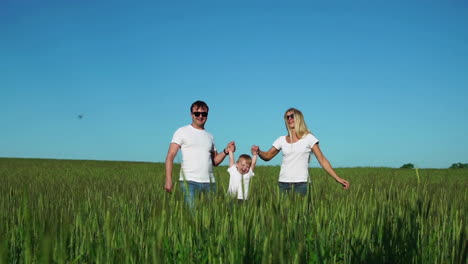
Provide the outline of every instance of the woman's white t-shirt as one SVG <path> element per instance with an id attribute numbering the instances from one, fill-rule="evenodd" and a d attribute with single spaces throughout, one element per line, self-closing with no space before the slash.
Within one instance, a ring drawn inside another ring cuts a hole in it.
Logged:
<path id="1" fill-rule="evenodd" d="M 216 150 L 213 136 L 205 130 L 196 129 L 191 124 L 178 129 L 174 134 L 171 142 L 180 145 L 182 154 L 182 162 L 179 180 L 185 180 L 203 183 L 216 182 L 213 174 L 212 159 L 212 153 Z"/>
<path id="2" fill-rule="evenodd" d="M 308 171 L 311 149 L 314 145 L 318 143 L 318 139 L 311 134 L 307 134 L 306 136 L 294 143 L 288 143 L 286 140 L 286 136 L 282 136 L 274 141 L 273 145 L 277 150 L 282 151 L 282 156 L 283 156 L 279 178 L 279 182 L 309 182 L 309 175 Z"/>

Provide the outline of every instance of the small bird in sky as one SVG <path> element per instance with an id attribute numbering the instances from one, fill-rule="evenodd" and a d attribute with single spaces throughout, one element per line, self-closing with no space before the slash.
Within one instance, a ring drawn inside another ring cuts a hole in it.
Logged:
<path id="1" fill-rule="evenodd" d="M 85 116 L 82 114 L 80 114 L 77 116 L 79 120 L 80 119 L 81 119 Z"/>

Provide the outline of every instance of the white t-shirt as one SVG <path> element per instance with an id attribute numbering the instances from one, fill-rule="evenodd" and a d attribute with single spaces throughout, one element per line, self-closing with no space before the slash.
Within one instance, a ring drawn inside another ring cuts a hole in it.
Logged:
<path id="1" fill-rule="evenodd" d="M 191 124 L 178 129 L 174 134 L 171 142 L 180 145 L 182 154 L 182 162 L 179 180 L 184 180 L 184 175 L 186 180 L 203 183 L 216 182 L 213 174 L 212 157 L 212 152 L 216 151 L 214 140 L 213 136 L 205 130 L 196 129 Z"/>
<path id="2" fill-rule="evenodd" d="M 273 147 L 279 150 L 282 150 L 283 157 L 280 171 L 279 182 L 308 182 L 309 180 L 308 168 L 311 149 L 318 141 L 316 137 L 311 134 L 307 134 L 306 136 L 294 143 L 288 143 L 286 140 L 286 136 L 281 136 L 273 143 Z"/>
<path id="3" fill-rule="evenodd" d="M 245 201 L 248 197 L 248 194 L 250 178 L 254 176 L 254 173 L 251 168 L 246 174 L 242 175 L 237 169 L 236 164 L 235 164 L 230 167 L 226 170 L 229 172 L 230 176 L 229 183 L 228 194 L 235 196 L 237 196 L 237 199 L 245 199 Z M 243 178 L 244 188 L 242 188 L 242 180 Z M 243 190 L 245 191 L 245 195 L 244 196 Z"/>

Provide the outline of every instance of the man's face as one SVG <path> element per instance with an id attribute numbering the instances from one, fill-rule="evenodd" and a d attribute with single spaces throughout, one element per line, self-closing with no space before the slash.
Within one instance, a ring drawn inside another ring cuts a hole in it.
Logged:
<path id="1" fill-rule="evenodd" d="M 198 127 L 204 127 L 208 117 L 208 112 L 206 108 L 204 107 L 200 107 L 194 106 L 192 109 L 192 114 L 191 112 L 192 119 L 192 123 Z"/>

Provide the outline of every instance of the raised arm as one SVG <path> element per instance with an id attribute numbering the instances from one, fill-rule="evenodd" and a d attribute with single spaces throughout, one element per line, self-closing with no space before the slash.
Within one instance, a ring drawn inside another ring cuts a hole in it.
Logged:
<path id="1" fill-rule="evenodd" d="M 316 144 L 312 147 L 312 151 L 316 157 L 320 165 L 324 168 L 327 173 L 331 176 L 339 183 L 343 186 L 343 189 L 348 189 L 349 187 L 349 182 L 339 177 L 336 173 L 332 167 L 330 163 L 326 158 L 320 149 L 318 142 L 317 144 Z"/>
<path id="2" fill-rule="evenodd" d="M 232 148 L 230 148 L 228 149 L 229 155 L 229 167 L 233 166 L 235 162 L 234 154 Z"/>
<path id="3" fill-rule="evenodd" d="M 165 184 L 164 188 L 167 192 L 171 192 L 172 190 L 172 177 L 173 165 L 174 159 L 177 154 L 178 150 L 180 149 L 180 145 L 179 145 L 175 143 L 170 143 L 169 147 L 165 162 L 165 173 L 166 175 L 165 180 Z"/>
<path id="4" fill-rule="evenodd" d="M 228 149 L 232 149 L 234 153 L 235 151 L 235 143 L 236 142 L 232 141 L 227 144 L 227 146 L 219 153 L 216 152 L 218 151 L 214 151 L 212 154 L 212 158 L 213 166 L 218 166 L 224 160 L 227 155 L 229 155 Z"/>
<path id="5" fill-rule="evenodd" d="M 275 157 L 279 152 L 279 150 L 274 147 L 272 147 L 267 151 L 265 152 L 261 151 L 259 147 L 255 145 L 251 148 L 252 153 L 257 153 L 260 158 L 265 161 L 268 161 Z"/>
<path id="6" fill-rule="evenodd" d="M 252 156 L 251 170 L 254 171 L 256 165 L 258 154 L 254 153 L 256 154 L 252 153 L 253 157 Z"/>

